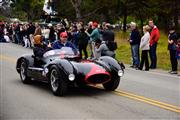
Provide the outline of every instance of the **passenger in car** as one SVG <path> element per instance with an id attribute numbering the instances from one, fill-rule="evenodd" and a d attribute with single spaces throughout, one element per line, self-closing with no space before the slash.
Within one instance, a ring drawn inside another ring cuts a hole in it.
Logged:
<path id="1" fill-rule="evenodd" d="M 42 40 L 42 36 L 40 35 L 36 35 L 34 38 L 34 46 L 33 51 L 35 56 L 38 57 L 43 57 L 43 54 L 48 51 L 52 49 L 50 43 L 48 46 L 45 44 L 43 44 Z"/>
<path id="2" fill-rule="evenodd" d="M 43 44 L 42 40 L 42 36 L 40 35 L 36 35 L 34 38 L 34 45 L 33 52 L 35 57 L 35 61 L 34 62 L 36 66 L 37 64 L 37 66 L 43 62 L 40 60 L 43 56 L 44 53 L 52 49 L 50 43 L 48 46 L 45 44 Z"/>

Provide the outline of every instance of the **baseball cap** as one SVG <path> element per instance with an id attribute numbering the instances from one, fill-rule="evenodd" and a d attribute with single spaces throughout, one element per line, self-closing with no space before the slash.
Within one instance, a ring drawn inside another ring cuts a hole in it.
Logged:
<path id="1" fill-rule="evenodd" d="M 61 34 L 60 32 L 60 37 L 65 38 L 67 38 L 68 34 L 67 36 L 67 32 L 62 32 Z"/>
<path id="2" fill-rule="evenodd" d="M 98 23 L 97 22 L 93 22 L 92 26 L 94 27 L 98 27 Z"/>

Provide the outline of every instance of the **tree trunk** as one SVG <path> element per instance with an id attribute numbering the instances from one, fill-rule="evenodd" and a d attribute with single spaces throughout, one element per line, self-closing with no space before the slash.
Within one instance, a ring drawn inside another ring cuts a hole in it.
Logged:
<path id="1" fill-rule="evenodd" d="M 76 13 L 76 17 L 79 22 L 82 18 L 80 7 L 82 0 L 71 0 L 71 2 L 74 8 Z"/>
<path id="2" fill-rule="evenodd" d="M 32 22 L 33 19 L 31 14 L 29 13 L 31 12 L 26 12 L 27 14 L 27 18 L 28 22 Z"/>
<path id="3" fill-rule="evenodd" d="M 176 29 L 180 28 L 179 24 L 178 23 L 178 16 L 180 13 L 178 10 L 178 5 L 177 7 L 178 3 L 178 0 L 175 1 L 175 6 L 174 17 L 174 21 Z"/>
<path id="4" fill-rule="evenodd" d="M 141 22 L 141 27 L 140 25 L 141 29 L 141 33 L 143 36 L 143 21 L 142 16 L 140 20 Z"/>
<path id="5" fill-rule="evenodd" d="M 142 36 L 143 34 L 143 18 L 141 12 L 142 11 L 137 12 L 140 14 L 138 15 L 141 23 L 140 29 L 141 31 Z"/>
<path id="6" fill-rule="evenodd" d="M 128 7 L 124 6 L 124 11 L 123 9 L 124 14 L 123 27 L 123 31 L 126 32 L 126 28 L 127 20 L 127 8 Z"/>

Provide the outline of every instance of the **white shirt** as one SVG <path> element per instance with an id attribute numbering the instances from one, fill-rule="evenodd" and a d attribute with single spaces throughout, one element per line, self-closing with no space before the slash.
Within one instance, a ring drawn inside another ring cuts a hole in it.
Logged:
<path id="1" fill-rule="evenodd" d="M 149 50 L 150 49 L 149 45 L 150 37 L 150 33 L 149 32 L 145 32 L 141 39 L 140 46 L 141 49 L 144 50 Z"/>

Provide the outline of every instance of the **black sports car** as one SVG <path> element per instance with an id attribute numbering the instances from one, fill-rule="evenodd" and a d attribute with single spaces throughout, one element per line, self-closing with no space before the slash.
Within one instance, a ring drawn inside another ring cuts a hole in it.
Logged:
<path id="1" fill-rule="evenodd" d="M 23 83 L 29 83 L 33 81 L 31 80 L 36 80 L 45 81 L 49 83 L 50 83 L 51 89 L 54 95 L 60 95 L 60 96 L 64 95 L 67 91 L 69 85 L 79 86 L 83 86 L 89 84 L 102 84 L 106 90 L 115 90 L 118 86 L 120 81 L 120 77 L 122 77 L 124 72 L 124 65 L 119 63 L 114 59 L 110 57 L 106 56 L 100 57 L 99 59 L 91 60 L 83 60 L 78 58 L 74 53 L 71 48 L 67 47 L 63 47 L 62 49 L 52 50 L 49 51 L 44 54 L 42 58 L 37 58 L 33 55 L 24 55 L 20 57 L 17 61 L 17 63 L 16 67 L 17 71 L 20 75 L 20 77 Z M 38 64 L 36 63 L 34 62 L 38 62 Z"/>

